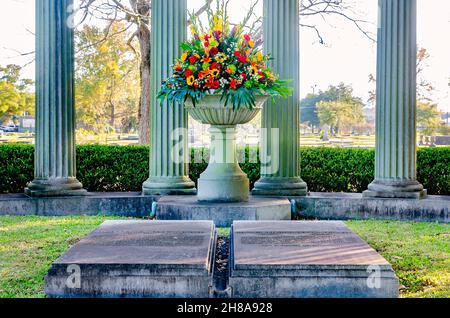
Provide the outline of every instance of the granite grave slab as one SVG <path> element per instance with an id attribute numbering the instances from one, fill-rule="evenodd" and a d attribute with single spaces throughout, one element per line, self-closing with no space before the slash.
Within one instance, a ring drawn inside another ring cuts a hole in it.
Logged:
<path id="1" fill-rule="evenodd" d="M 202 298 L 209 297 L 212 281 L 212 270 L 215 252 L 216 232 L 213 222 L 207 221 L 190 222 L 180 221 L 133 221 L 107 221 L 54 262 L 45 279 L 45 293 L 51 297 L 117 297 L 138 298 L 144 297 L 161 298 Z"/>
<path id="2" fill-rule="evenodd" d="M 380 297 L 385 298 L 398 297 L 398 280 L 390 264 L 364 241 L 350 230 L 343 222 L 333 221 L 299 221 L 295 222 L 275 221 L 267 222 L 235 221 L 231 232 L 230 273 L 229 284 L 233 297 L 266 298 L 301 298 L 305 297 L 332 298 L 369 298 Z"/>

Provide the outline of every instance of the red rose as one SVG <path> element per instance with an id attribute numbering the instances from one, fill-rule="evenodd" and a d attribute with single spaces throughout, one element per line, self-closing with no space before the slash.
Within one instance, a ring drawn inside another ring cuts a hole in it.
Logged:
<path id="1" fill-rule="evenodd" d="M 245 36 L 244 34 L 244 38 L 248 43 L 251 39 L 250 35 L 246 34 Z"/>
<path id="2" fill-rule="evenodd" d="M 214 48 L 211 48 L 209 52 L 211 56 L 214 56 L 219 53 L 219 51 L 217 47 L 212 47 Z"/>
<path id="3" fill-rule="evenodd" d="M 188 77 L 193 75 L 193 74 L 192 70 L 188 69 L 185 71 L 185 77 Z"/>
<path id="4" fill-rule="evenodd" d="M 241 76 L 244 81 L 247 79 L 247 75 L 244 73 L 242 73 Z"/>
<path id="5" fill-rule="evenodd" d="M 212 84 L 212 88 L 214 89 L 218 89 L 220 86 L 220 82 L 218 81 L 214 81 Z"/>
<path id="6" fill-rule="evenodd" d="M 210 67 L 212 69 L 220 69 L 221 67 L 221 65 L 219 63 L 215 62 L 213 62 Z"/>
<path id="7" fill-rule="evenodd" d="M 210 43 L 206 41 L 205 43 L 204 41 L 204 46 L 207 47 L 209 47 Z"/>
<path id="8" fill-rule="evenodd" d="M 245 64 L 249 61 L 248 60 L 246 56 L 240 56 L 238 59 L 239 62 L 243 64 Z"/>
<path id="9" fill-rule="evenodd" d="M 195 55 L 191 55 L 191 58 L 190 56 L 189 60 L 191 64 L 195 64 L 196 63 L 198 59 Z"/>
<path id="10" fill-rule="evenodd" d="M 241 52 L 239 51 L 235 51 L 234 54 L 236 57 L 240 57 L 241 56 Z"/>

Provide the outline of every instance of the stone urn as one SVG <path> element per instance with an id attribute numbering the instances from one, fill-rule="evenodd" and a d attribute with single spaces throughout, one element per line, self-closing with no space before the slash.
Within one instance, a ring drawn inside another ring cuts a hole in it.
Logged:
<path id="1" fill-rule="evenodd" d="M 223 102 L 220 100 L 222 95 L 207 95 L 194 106 L 190 98 L 185 102 L 185 108 L 194 119 L 202 123 L 211 125 L 210 131 L 211 137 L 210 157 L 209 164 L 205 172 L 200 175 L 198 182 L 198 200 L 202 202 L 244 202 L 249 200 L 249 180 L 247 176 L 241 169 L 238 163 L 236 149 L 237 125 L 249 123 L 260 112 L 264 103 L 268 98 L 265 96 L 257 96 L 256 101 L 256 105 L 253 109 L 245 108 L 241 108 L 234 110 L 232 106 L 224 107 Z"/>

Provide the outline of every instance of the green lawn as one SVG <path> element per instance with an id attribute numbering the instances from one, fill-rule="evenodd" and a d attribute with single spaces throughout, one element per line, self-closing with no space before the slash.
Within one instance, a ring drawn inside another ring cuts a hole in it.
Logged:
<path id="1" fill-rule="evenodd" d="M 0 298 L 17 297 L 46 297 L 43 293 L 43 279 L 52 262 L 61 254 L 80 239 L 94 229 L 106 219 L 112 219 L 104 217 L 10 217 L 0 216 Z M 350 227 L 390 261 L 401 281 L 402 287 L 401 291 L 402 297 L 450 297 L 450 226 L 441 224 L 376 221 L 352 221 L 348 223 Z M 226 234 L 228 230 L 220 229 L 221 234 Z"/>

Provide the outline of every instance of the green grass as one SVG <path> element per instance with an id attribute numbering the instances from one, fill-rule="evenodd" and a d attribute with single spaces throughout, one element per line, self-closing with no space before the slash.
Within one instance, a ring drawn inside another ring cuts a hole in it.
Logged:
<path id="1" fill-rule="evenodd" d="M 380 221 L 352 221 L 347 223 L 351 229 L 359 235 L 390 262 L 400 280 L 402 297 L 431 297 L 450 298 L 450 226 L 445 224 Z"/>
<path id="2" fill-rule="evenodd" d="M 43 292 L 44 284 L 44 277 L 53 261 L 81 238 L 93 230 L 106 219 L 113 219 L 109 217 L 14 217 L 0 216 L 0 298 L 19 297 L 45 297 Z M 418 223 L 383 221 L 352 221 L 347 223 L 350 227 L 388 260 L 393 265 L 402 285 L 401 293 L 402 297 L 450 297 L 450 225 L 427 223 Z M 219 229 L 219 234 L 225 235 L 229 234 L 229 229 Z"/>
<path id="3" fill-rule="evenodd" d="M 0 298 L 9 298 L 13 297 L 22 298 L 40 298 L 45 297 L 43 290 L 44 286 L 44 277 L 53 261 L 81 238 L 90 232 L 106 219 L 102 217 L 10 217 L 0 216 Z"/>

